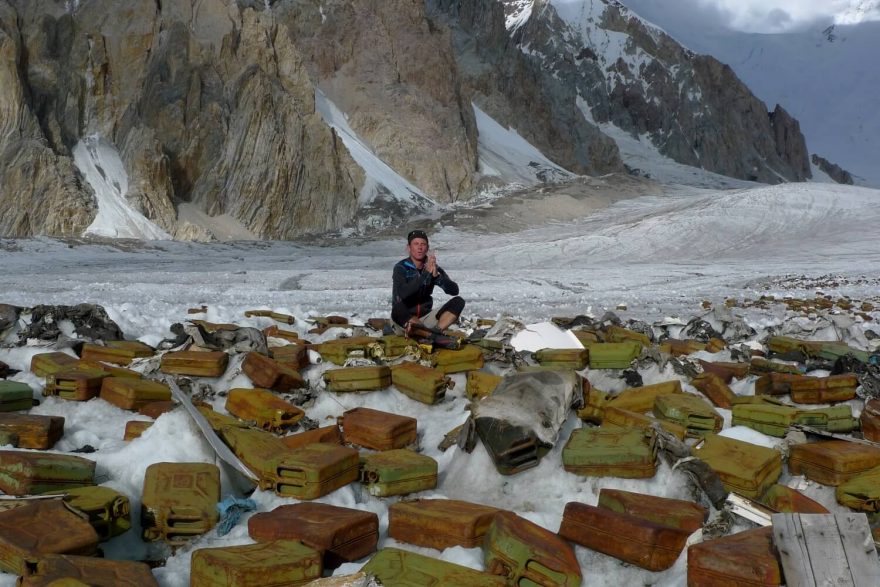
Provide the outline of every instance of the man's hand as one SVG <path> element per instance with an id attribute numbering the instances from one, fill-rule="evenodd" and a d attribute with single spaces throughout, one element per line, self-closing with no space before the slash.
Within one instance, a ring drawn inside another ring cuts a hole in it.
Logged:
<path id="1" fill-rule="evenodd" d="M 430 272 L 433 277 L 437 277 L 439 273 L 437 269 L 436 257 L 433 251 L 428 253 L 428 257 L 426 265 L 426 269 Z"/>

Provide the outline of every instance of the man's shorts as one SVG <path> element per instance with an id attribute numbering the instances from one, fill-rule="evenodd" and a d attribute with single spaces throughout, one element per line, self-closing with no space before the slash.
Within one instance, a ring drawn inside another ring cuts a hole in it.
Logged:
<path id="1" fill-rule="evenodd" d="M 426 315 L 420 318 L 420 322 L 425 326 L 431 328 L 436 328 L 438 324 L 439 315 L 446 311 L 450 311 L 459 317 L 465 304 L 461 297 L 457 296 L 452 298 L 440 307 L 430 312 Z M 404 329 L 398 325 L 394 324 L 395 333 L 401 336 L 405 334 Z"/>

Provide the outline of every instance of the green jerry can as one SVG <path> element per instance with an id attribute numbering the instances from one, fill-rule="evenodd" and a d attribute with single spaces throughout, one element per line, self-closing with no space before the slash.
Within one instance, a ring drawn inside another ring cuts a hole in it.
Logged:
<path id="1" fill-rule="evenodd" d="M 509 585 L 526 586 L 555 586 L 562 587 L 581 586 L 582 580 L 580 565 L 570 544 L 559 535 L 510 512 L 500 512 L 494 518 L 485 536 L 483 548 L 485 566 L 489 573 L 505 577 Z"/>
<path id="2" fill-rule="evenodd" d="M 743 425 L 768 435 L 782 438 L 787 433 L 798 412 L 797 408 L 785 405 L 757 404 L 739 404 L 732 407 L 732 422 L 733 426 Z"/>
<path id="3" fill-rule="evenodd" d="M 713 434 L 707 434 L 703 440 L 691 448 L 691 454 L 702 460 L 717 473 L 725 489 L 751 499 L 757 499 L 772 485 L 778 480 L 782 470 L 782 454 L 777 450 L 742 441 Z"/>
<path id="4" fill-rule="evenodd" d="M 0 434 L 17 437 L 16 446 L 20 448 L 43 450 L 50 449 L 63 435 L 65 418 L 58 416 L 48 416 L 24 414 L 0 413 Z"/>
<path id="5" fill-rule="evenodd" d="M 851 478 L 836 487 L 836 498 L 840 504 L 859 511 L 870 512 L 880 511 L 880 467 L 876 467 Z"/>
<path id="6" fill-rule="evenodd" d="M 402 495 L 435 488 L 437 484 L 438 463 L 432 458 L 407 449 L 397 449 L 373 453 L 360 454 L 360 482 L 371 495 L 379 497 Z"/>
<path id="7" fill-rule="evenodd" d="M 495 515 L 501 510 L 497 508 L 464 501 L 441 499 L 419 499 L 411 501 L 403 501 L 391 504 L 388 510 L 388 536 L 398 541 L 440 550 L 455 546 L 473 548 L 481 546 L 485 535 Z"/>
<path id="8" fill-rule="evenodd" d="M 72 507 L 88 516 L 88 521 L 95 529 L 101 541 L 107 540 L 125 532 L 131 527 L 130 510 L 130 503 L 128 497 L 108 487 L 102 486 L 91 486 L 89 487 L 71 488 L 58 491 L 47 492 L 46 495 L 57 494 L 65 495 L 64 500 Z"/>
<path id="9" fill-rule="evenodd" d="M 230 447 L 233 452 L 259 479 L 259 485 L 261 489 L 274 490 L 278 482 L 277 462 L 293 452 L 283 443 L 282 439 L 268 432 L 240 425 L 222 425 L 224 418 L 229 418 L 213 411 L 214 417 L 208 421 L 221 425 L 216 430 L 221 439 Z M 207 410 L 200 410 L 204 415 Z"/>
<path id="10" fill-rule="evenodd" d="M 471 371 L 467 373 L 466 388 L 466 397 L 470 400 L 477 400 L 489 396 L 500 383 L 503 377 L 482 371 Z"/>
<path id="11" fill-rule="evenodd" d="M 604 329 L 606 342 L 616 343 L 630 341 L 637 341 L 645 347 L 651 346 L 651 340 L 646 334 L 618 326 L 610 325 Z"/>
<path id="12" fill-rule="evenodd" d="M 723 425 L 723 417 L 716 412 L 708 402 L 695 395 L 683 393 L 659 396 L 655 399 L 653 414 L 659 418 L 668 420 L 686 427 L 690 436 L 699 437 L 712 432 L 719 432 Z"/>
<path id="13" fill-rule="evenodd" d="M 391 367 L 391 379 L 394 386 L 402 393 L 408 397 L 425 404 L 432 405 L 445 399 L 446 391 L 454 385 L 451 378 L 442 371 L 411 362 L 405 362 Z"/>
<path id="14" fill-rule="evenodd" d="M 19 575 L 28 575 L 39 560 L 46 554 L 77 554 L 89 556 L 96 554 L 98 550 L 98 535 L 82 514 L 73 510 L 60 500 L 38 500 L 23 506 L 0 512 L 0 570 Z"/>
<path id="15" fill-rule="evenodd" d="M 350 367 L 338 369 L 332 369 L 324 372 L 323 378 L 328 390 L 335 392 L 375 391 L 387 388 L 392 384 L 392 371 L 387 365 Z"/>
<path id="16" fill-rule="evenodd" d="M 316 499 L 350 483 L 357 480 L 359 467 L 358 450 L 349 447 L 326 443 L 314 443 L 292 450 L 287 450 L 287 454 L 276 463 L 277 478 L 274 491 L 281 496 L 307 500 Z"/>
<path id="17" fill-rule="evenodd" d="M 65 587 L 77 585 L 125 587 L 158 587 L 158 583 L 147 563 L 125 560 L 111 560 L 95 557 L 71 555 L 44 555 L 37 563 L 34 573 L 19 579 L 18 587 Z"/>
<path id="18" fill-rule="evenodd" d="M 852 416 L 852 410 L 850 405 L 840 405 L 823 408 L 819 408 L 804 410 L 798 410 L 793 423 L 808 426 L 830 432 L 841 433 L 851 432 L 859 427 L 859 421 Z"/>
<path id="19" fill-rule="evenodd" d="M 589 346 L 589 367 L 592 369 L 626 369 L 640 355 L 642 348 L 641 343 L 634 341 L 626 341 L 628 342 L 610 343 L 594 343 Z"/>
<path id="20" fill-rule="evenodd" d="M 78 361 L 77 357 L 61 352 L 51 352 L 49 353 L 42 353 L 34 355 L 31 360 L 30 367 L 31 372 L 40 377 L 46 377 L 68 366 L 70 366 Z"/>
<path id="21" fill-rule="evenodd" d="M 368 356 L 368 347 L 373 344 L 380 342 L 380 339 L 375 337 L 360 336 L 347 338 L 330 340 L 313 346 L 314 350 L 318 352 L 323 360 L 342 366 L 350 358 L 364 358 Z"/>
<path id="22" fill-rule="evenodd" d="M 218 466 L 207 463 L 174 463 L 162 462 L 152 464 L 146 468 L 142 497 L 141 518 L 144 539 L 149 541 L 163 540 L 172 546 L 180 546 L 213 528 L 219 517 L 216 506 L 220 499 L 220 476 Z"/>
<path id="23" fill-rule="evenodd" d="M 542 367 L 557 369 L 567 369 L 582 370 L 586 368 L 589 362 L 589 352 L 586 348 L 576 349 L 556 349 L 547 348 L 536 351 L 534 357 Z"/>
<path id="24" fill-rule="evenodd" d="M 612 405 L 608 405 L 604 410 L 603 424 L 625 428 L 634 428 L 649 432 L 655 425 L 659 425 L 662 429 L 683 441 L 687 435 L 687 428 L 671 421 L 658 419 L 647 415 L 617 408 Z"/>
<path id="25" fill-rule="evenodd" d="M 376 577 L 384 587 L 502 587 L 508 584 L 504 578 L 412 552 L 394 548 L 382 548 L 360 570 L 368 575 Z"/>
<path id="26" fill-rule="evenodd" d="M 456 350 L 448 349 L 440 349 L 433 352 L 429 359 L 431 366 L 445 375 L 455 373 L 477 370 L 481 369 L 484 364 L 484 357 L 482 349 L 475 345 L 464 344 L 461 348 Z"/>
<path id="27" fill-rule="evenodd" d="M 29 409 L 34 406 L 33 397 L 33 391 L 30 386 L 25 383 L 5 380 L 0 380 L 0 412 L 9 412 Z"/>
<path id="28" fill-rule="evenodd" d="M 562 452 L 562 460 L 564 469 L 569 472 L 584 476 L 609 476 L 625 478 L 652 478 L 656 471 L 656 451 L 652 434 L 638 429 L 630 429 L 614 426 L 593 428 L 580 428 L 573 431 Z"/>
<path id="29" fill-rule="evenodd" d="M 242 587 L 295 586 L 302 585 L 321 577 L 323 570 L 321 552 L 294 540 L 279 540 L 247 545 L 196 549 L 191 556 L 191 566 L 190 587 Z"/>
<path id="30" fill-rule="evenodd" d="M 73 455 L 6 450 L 0 452 L 0 490 L 9 495 L 23 495 L 44 493 L 48 491 L 94 485 L 95 461 Z"/>

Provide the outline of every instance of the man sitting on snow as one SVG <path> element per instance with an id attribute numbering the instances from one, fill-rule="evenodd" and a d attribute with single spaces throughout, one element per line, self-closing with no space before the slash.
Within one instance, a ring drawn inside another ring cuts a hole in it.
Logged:
<path id="1" fill-rule="evenodd" d="M 391 316 L 396 326 L 405 332 L 409 332 L 414 324 L 420 324 L 432 329 L 443 330 L 456 322 L 464 308 L 465 302 L 458 294 L 459 288 L 438 265 L 434 253 L 429 250 L 428 236 L 423 230 L 413 230 L 407 235 L 409 257 L 398 262 L 393 269 L 392 308 Z M 432 293 L 435 286 L 439 286 L 446 294 L 454 296 L 438 309 L 432 312 L 433 301 Z"/>

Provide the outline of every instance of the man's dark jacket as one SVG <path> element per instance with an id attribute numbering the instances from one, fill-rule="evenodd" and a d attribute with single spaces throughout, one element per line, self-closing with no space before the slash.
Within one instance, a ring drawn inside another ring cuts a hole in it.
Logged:
<path id="1" fill-rule="evenodd" d="M 393 270 L 392 309 L 391 316 L 395 323 L 403 327 L 411 317 L 423 317 L 431 311 L 433 304 L 432 292 L 435 286 L 440 287 L 446 294 L 454 296 L 459 294 L 459 286 L 451 280 L 442 268 L 437 267 L 438 277 L 433 277 L 430 271 L 424 268 L 420 271 L 409 257 L 398 262 Z"/>

